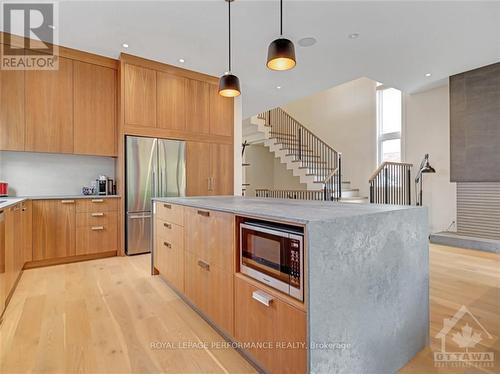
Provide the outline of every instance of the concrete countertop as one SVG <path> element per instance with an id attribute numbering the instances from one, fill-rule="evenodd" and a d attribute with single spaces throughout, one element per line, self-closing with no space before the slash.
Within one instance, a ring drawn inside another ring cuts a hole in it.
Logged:
<path id="1" fill-rule="evenodd" d="M 254 216 L 303 224 L 311 222 L 322 222 L 335 220 L 339 218 L 343 218 L 396 211 L 424 209 L 420 207 L 387 205 L 342 203 L 319 201 L 310 201 L 286 199 L 277 199 L 231 196 L 214 196 L 212 197 L 185 197 L 163 198 L 154 198 L 153 200 L 205 209 L 232 213 L 237 214 Z"/>

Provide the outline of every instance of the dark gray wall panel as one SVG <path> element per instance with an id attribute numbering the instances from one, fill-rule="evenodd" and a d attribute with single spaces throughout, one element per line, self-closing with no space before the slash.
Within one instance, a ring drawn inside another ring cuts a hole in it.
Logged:
<path id="1" fill-rule="evenodd" d="M 450 77 L 450 122 L 451 182 L 500 182 L 500 63 L 494 64 Z"/>

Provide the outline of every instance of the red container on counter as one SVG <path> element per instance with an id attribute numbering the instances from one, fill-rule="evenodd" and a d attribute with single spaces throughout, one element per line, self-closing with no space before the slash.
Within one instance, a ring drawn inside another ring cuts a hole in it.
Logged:
<path id="1" fill-rule="evenodd" d="M 0 196 L 7 196 L 8 192 L 8 184 L 9 183 L 0 181 Z"/>

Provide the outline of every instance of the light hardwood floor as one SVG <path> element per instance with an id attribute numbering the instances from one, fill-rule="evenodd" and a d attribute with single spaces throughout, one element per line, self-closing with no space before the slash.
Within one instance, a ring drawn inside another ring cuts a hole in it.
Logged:
<path id="1" fill-rule="evenodd" d="M 256 371 L 233 349 L 221 349 L 211 346 L 207 349 L 151 349 L 151 342 L 168 343 L 171 347 L 182 342 L 223 342 L 222 338 L 203 320 L 172 292 L 160 278 L 149 276 L 149 255 L 129 257 L 119 257 L 29 270 L 25 271 L 0 326 L 0 373 L 23 372 L 61 372 L 123 373 L 127 372 L 216 373 L 247 373 Z M 500 373 L 500 256 L 491 254 L 439 246 L 431 246 L 431 347 L 423 351 L 400 372 L 403 373 Z M 441 329 L 444 318 L 450 318 L 461 305 L 466 305 L 494 338 L 490 339 L 484 336 L 478 347 L 495 353 L 495 367 L 478 369 L 436 368 L 432 359 L 432 350 L 439 350 L 439 341 L 433 337 Z"/>

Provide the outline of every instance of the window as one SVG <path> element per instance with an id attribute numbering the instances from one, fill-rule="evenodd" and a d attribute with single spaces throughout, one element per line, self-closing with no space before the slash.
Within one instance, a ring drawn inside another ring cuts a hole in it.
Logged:
<path id="1" fill-rule="evenodd" d="M 385 161 L 390 161 L 397 162 L 401 161 L 401 141 L 402 119 L 402 92 L 396 89 L 379 85 L 377 88 L 376 100 L 377 100 L 377 139 L 378 163 L 380 164 Z"/>

